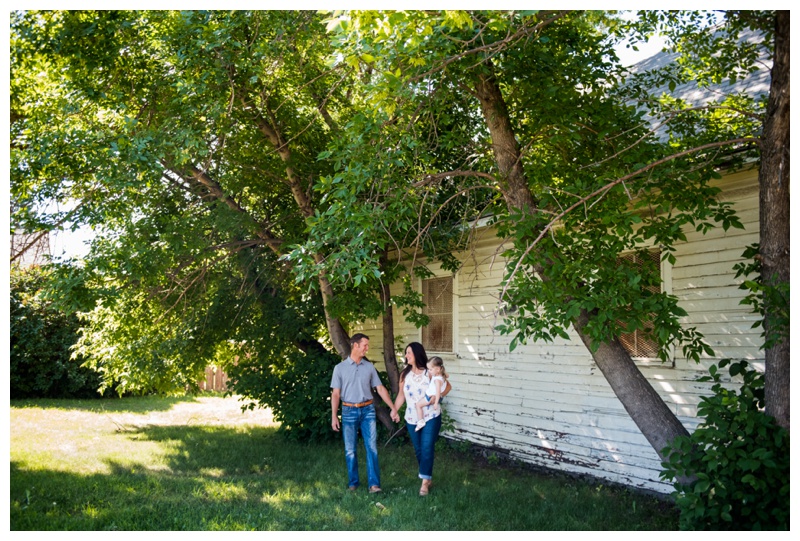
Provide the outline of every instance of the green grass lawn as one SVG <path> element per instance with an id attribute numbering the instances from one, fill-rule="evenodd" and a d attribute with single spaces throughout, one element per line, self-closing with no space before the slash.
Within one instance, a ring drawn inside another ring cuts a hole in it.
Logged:
<path id="1" fill-rule="evenodd" d="M 64 400 L 12 401 L 10 412 L 10 530 L 345 530 L 677 530 L 677 513 L 672 505 L 649 496 L 554 475 L 542 475 L 527 469 L 486 463 L 441 441 L 437 451 L 433 490 L 428 498 L 419 498 L 416 464 L 410 443 L 379 448 L 383 493 L 371 496 L 363 487 L 353 494 L 347 491 L 342 442 L 314 445 L 288 441 L 279 434 L 267 411 L 240 413 L 237 399 L 208 396 L 196 398 L 131 398 L 92 401 Z M 362 477 L 366 475 L 362 448 L 359 454 Z"/>

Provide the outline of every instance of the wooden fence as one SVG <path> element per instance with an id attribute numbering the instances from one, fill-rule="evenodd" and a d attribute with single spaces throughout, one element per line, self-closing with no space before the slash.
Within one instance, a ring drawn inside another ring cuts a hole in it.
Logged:
<path id="1" fill-rule="evenodd" d="M 224 371 L 213 365 L 211 365 L 206 368 L 205 375 L 205 379 L 198 382 L 200 389 L 206 391 L 214 391 L 223 392 L 227 390 L 227 386 L 228 376 Z"/>

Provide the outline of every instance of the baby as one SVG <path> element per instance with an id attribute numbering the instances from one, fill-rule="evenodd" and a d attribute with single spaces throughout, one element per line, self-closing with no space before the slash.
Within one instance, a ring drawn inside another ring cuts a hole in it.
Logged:
<path id="1" fill-rule="evenodd" d="M 435 356 L 430 358 L 426 368 L 432 375 L 429 385 L 423 398 L 416 402 L 417 418 L 416 431 L 421 430 L 426 424 L 423 411 L 424 407 L 438 404 L 441 398 L 441 392 L 445 389 L 448 376 L 443 365 L 442 358 Z"/>

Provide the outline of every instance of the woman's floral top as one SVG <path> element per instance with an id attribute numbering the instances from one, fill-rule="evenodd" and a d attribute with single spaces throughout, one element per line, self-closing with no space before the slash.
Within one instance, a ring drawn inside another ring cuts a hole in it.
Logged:
<path id="1" fill-rule="evenodd" d="M 412 424 L 416 424 L 418 420 L 416 410 L 416 402 L 424 398 L 430 381 L 427 370 L 422 375 L 415 375 L 413 371 L 408 373 L 403 383 L 403 393 L 404 391 L 407 406 L 404 418 L 407 423 Z M 424 415 L 424 419 L 427 421 L 441 414 L 441 409 L 439 403 L 435 406 L 431 405 L 423 407 Z"/>

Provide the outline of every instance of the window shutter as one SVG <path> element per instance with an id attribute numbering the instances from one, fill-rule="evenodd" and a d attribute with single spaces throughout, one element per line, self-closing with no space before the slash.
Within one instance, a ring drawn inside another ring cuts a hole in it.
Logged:
<path id="1" fill-rule="evenodd" d="M 429 317 L 429 323 L 422 330 L 422 342 L 427 350 L 441 352 L 453 352 L 453 277 L 448 277 L 423 280 L 422 285 L 423 301 L 426 306 L 422 312 Z"/>
<path id="2" fill-rule="evenodd" d="M 656 358 L 658 353 L 658 343 L 647 331 L 653 328 L 651 315 L 651 319 L 645 322 L 645 330 L 638 330 L 631 333 L 625 333 L 620 335 L 619 340 L 632 357 L 645 358 Z M 647 266 L 653 266 L 653 268 L 660 269 L 661 259 L 661 255 L 659 250 L 648 251 L 648 257 L 645 259 L 640 258 L 638 254 L 628 254 L 618 258 L 641 269 Z M 646 288 L 654 293 L 660 292 L 660 286 L 649 286 Z"/>

